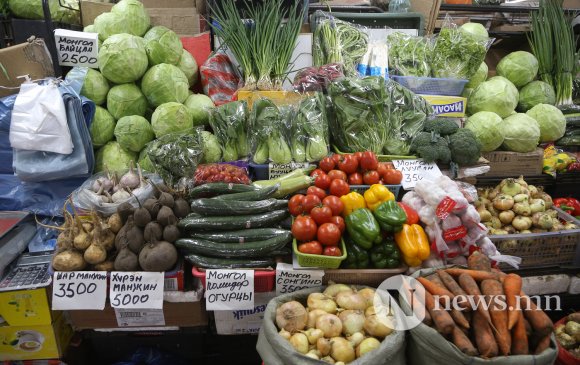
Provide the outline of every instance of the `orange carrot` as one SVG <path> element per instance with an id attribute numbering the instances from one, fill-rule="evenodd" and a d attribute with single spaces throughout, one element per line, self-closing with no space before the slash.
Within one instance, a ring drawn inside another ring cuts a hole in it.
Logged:
<path id="1" fill-rule="evenodd" d="M 465 329 L 469 329 L 470 327 L 469 323 L 461 311 L 458 310 L 453 308 L 450 312 L 449 312 L 455 323 Z"/>
<path id="2" fill-rule="evenodd" d="M 497 300 L 504 296 L 502 286 L 500 282 L 496 280 L 484 280 L 481 284 L 481 292 L 490 299 L 491 303 L 489 311 L 495 330 L 494 334 L 498 344 L 499 348 L 501 354 L 506 356 L 510 354 L 511 350 L 511 336 L 508 327 L 508 315 L 506 309 L 501 309 L 501 306 Z"/>
<path id="3" fill-rule="evenodd" d="M 547 335 L 546 335 L 539 341 L 534 353 L 536 355 L 538 355 L 542 353 L 547 349 L 550 347 L 551 337 L 551 333 Z"/>
<path id="4" fill-rule="evenodd" d="M 433 295 L 437 295 L 442 303 L 444 303 L 445 299 L 444 297 L 448 297 L 450 301 L 454 299 L 454 295 L 443 286 L 443 287 L 438 285 L 427 279 L 422 277 L 417 278 L 417 279 L 425 288 L 428 291 Z"/>
<path id="5" fill-rule="evenodd" d="M 476 344 L 481 357 L 486 358 L 490 358 L 498 356 L 498 347 L 495 339 L 493 335 L 492 330 L 489 323 L 486 318 L 482 315 L 480 311 L 474 311 L 473 314 L 473 318 L 472 327 Z"/>
<path id="6" fill-rule="evenodd" d="M 474 270 L 478 270 L 482 271 L 491 272 L 491 262 L 488 257 L 484 254 L 480 253 L 479 251 L 475 251 L 468 257 L 467 261 L 469 269 Z"/>
<path id="7" fill-rule="evenodd" d="M 470 356 L 475 356 L 479 354 L 477 350 L 469 339 L 463 331 L 459 327 L 454 327 L 452 335 L 453 335 L 453 343 L 464 353 Z"/>
<path id="8" fill-rule="evenodd" d="M 511 330 L 516 324 L 518 320 L 521 309 L 517 305 L 517 297 L 520 294 L 522 286 L 522 279 L 519 275 L 515 274 L 508 274 L 505 278 L 503 282 L 503 287 L 505 295 L 508 312 L 508 329 Z"/>
<path id="9" fill-rule="evenodd" d="M 525 320 L 523 315 L 520 310 L 518 313 L 518 318 L 516 324 L 512 330 L 512 344 L 511 351 L 513 355 L 528 355 L 529 353 L 528 338 L 526 330 Z"/>
<path id="10" fill-rule="evenodd" d="M 427 291 L 425 291 L 425 305 L 427 309 L 430 313 L 432 320 L 435 325 L 436 329 L 441 333 L 445 335 L 451 334 L 455 325 L 454 321 L 448 313 L 442 308 L 435 308 L 435 300 L 433 296 Z"/>
<path id="11" fill-rule="evenodd" d="M 446 288 L 456 297 L 465 298 L 467 296 L 464 290 L 458 284 L 453 277 L 446 272 L 442 270 L 437 270 L 437 274 Z M 458 301 L 458 305 L 466 310 L 470 311 L 471 309 L 467 301 L 461 301 Z"/>
<path id="12" fill-rule="evenodd" d="M 483 298 L 482 294 L 477 284 L 473 278 L 468 274 L 459 274 L 459 284 L 464 291 L 470 296 L 476 299 Z M 484 307 L 479 301 L 476 310 L 487 320 L 490 325 L 491 323 L 491 318 L 489 313 Z"/>
<path id="13" fill-rule="evenodd" d="M 448 274 L 455 276 L 459 276 L 462 274 L 466 274 L 470 276 L 477 281 L 482 281 L 487 279 L 491 279 L 498 280 L 498 273 L 477 270 L 473 270 L 456 268 L 450 268 L 445 270 Z"/>
<path id="14" fill-rule="evenodd" d="M 547 315 L 533 303 L 528 296 L 527 296 L 522 292 L 520 293 L 521 303 L 521 307 L 525 317 L 529 322 L 534 332 L 534 335 L 538 336 L 543 337 L 549 334 L 553 331 L 553 323 Z"/>

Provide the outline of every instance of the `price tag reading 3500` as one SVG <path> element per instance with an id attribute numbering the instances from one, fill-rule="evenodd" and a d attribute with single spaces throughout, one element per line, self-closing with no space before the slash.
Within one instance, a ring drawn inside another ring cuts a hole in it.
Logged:
<path id="1" fill-rule="evenodd" d="M 53 279 L 52 310 L 83 310 L 87 309 L 100 310 L 104 309 L 106 298 L 106 292 L 107 276 L 106 272 L 96 271 L 79 271 L 75 272 L 55 272 Z"/>

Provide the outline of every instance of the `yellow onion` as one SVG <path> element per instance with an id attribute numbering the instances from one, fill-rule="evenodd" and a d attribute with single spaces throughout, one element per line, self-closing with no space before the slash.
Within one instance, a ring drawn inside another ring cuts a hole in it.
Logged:
<path id="1" fill-rule="evenodd" d="M 316 309 L 320 309 L 325 311 L 325 312 L 333 314 L 337 312 L 337 305 L 331 297 L 321 293 L 311 293 L 307 299 L 307 305 L 310 310 Z"/>
<path id="2" fill-rule="evenodd" d="M 333 298 L 340 292 L 353 292 L 352 288 L 344 284 L 333 284 L 329 286 L 324 290 L 323 294 L 329 297 Z"/>
<path id="3" fill-rule="evenodd" d="M 364 297 L 357 293 L 351 292 L 346 292 L 345 291 L 337 293 L 335 300 L 339 307 L 349 310 L 365 310 L 367 307 L 367 303 Z"/>
<path id="4" fill-rule="evenodd" d="M 303 354 L 304 354 L 308 353 L 309 349 L 309 345 L 308 340 L 306 335 L 302 333 L 294 333 L 296 334 L 292 335 L 289 341 L 295 350 Z"/>
<path id="5" fill-rule="evenodd" d="M 356 356 L 357 358 L 363 356 L 363 355 L 380 347 L 380 341 L 373 337 L 371 337 L 364 339 L 356 348 Z"/>
<path id="6" fill-rule="evenodd" d="M 307 328 L 315 328 L 317 318 L 321 315 L 327 314 L 327 312 L 321 309 L 313 309 L 315 310 L 310 310 L 308 313 Z"/>
<path id="7" fill-rule="evenodd" d="M 342 323 L 339 317 L 333 314 L 326 314 L 319 317 L 316 322 L 316 328 L 322 330 L 324 333 L 324 337 L 328 338 L 335 337 L 340 335 L 342 331 Z"/>
<path id="8" fill-rule="evenodd" d="M 362 331 L 364 327 L 365 318 L 364 313 L 360 310 L 345 310 L 340 312 L 338 316 L 342 323 L 342 331 L 344 335 L 349 336 L 355 333 Z"/>
<path id="9" fill-rule="evenodd" d="M 302 304 L 296 301 L 290 301 L 279 306 L 276 311 L 276 323 L 278 328 L 287 330 L 292 333 L 304 329 L 306 325 L 308 317 L 306 310 Z"/>
<path id="10" fill-rule="evenodd" d="M 337 361 L 342 361 L 346 363 L 353 361 L 356 357 L 355 351 L 352 345 L 345 338 L 339 337 L 335 337 L 331 339 L 331 345 L 330 356 Z"/>

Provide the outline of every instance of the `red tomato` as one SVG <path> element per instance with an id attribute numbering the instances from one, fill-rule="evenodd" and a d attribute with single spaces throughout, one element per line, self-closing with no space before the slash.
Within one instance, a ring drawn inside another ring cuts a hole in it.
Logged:
<path id="1" fill-rule="evenodd" d="M 383 177 L 385 184 L 390 185 L 396 185 L 401 183 L 403 176 L 401 171 L 394 169 L 388 169 L 385 173 Z"/>
<path id="2" fill-rule="evenodd" d="M 328 172 L 334 169 L 336 164 L 332 159 L 331 157 L 326 157 L 322 159 L 319 164 L 319 168 L 326 172 Z"/>
<path id="3" fill-rule="evenodd" d="M 329 188 L 331 181 L 330 177 L 328 175 L 324 174 L 325 175 L 320 175 L 316 176 L 314 183 L 316 187 L 320 188 L 321 189 L 326 190 Z"/>
<path id="4" fill-rule="evenodd" d="M 322 245 L 327 246 L 337 246 L 341 238 L 342 234 L 338 226 L 334 224 L 330 223 L 325 223 L 318 227 L 317 236 L 318 240 Z"/>
<path id="5" fill-rule="evenodd" d="M 290 212 L 293 216 L 297 216 L 303 213 L 304 212 L 304 208 L 303 203 L 305 196 L 301 194 L 297 194 L 297 195 L 292 196 L 288 203 L 288 208 Z"/>
<path id="6" fill-rule="evenodd" d="M 321 225 L 325 223 L 330 223 L 331 218 L 333 217 L 333 213 L 331 208 L 327 206 L 321 205 L 323 206 L 318 206 L 312 209 L 310 213 L 311 216 L 318 225 Z"/>
<path id="7" fill-rule="evenodd" d="M 335 166 L 339 163 L 342 158 L 342 155 L 338 154 L 333 154 L 331 157 L 331 159 L 335 162 Z"/>
<path id="8" fill-rule="evenodd" d="M 329 178 L 330 176 L 331 181 L 337 179 L 342 180 L 346 182 L 347 180 L 347 174 L 340 170 L 331 170 L 328 174 Z"/>
<path id="9" fill-rule="evenodd" d="M 356 172 L 354 173 L 349 175 L 348 177 L 348 181 L 349 185 L 362 185 L 363 183 L 363 177 L 360 173 Z"/>
<path id="10" fill-rule="evenodd" d="M 323 255 L 328 256 L 338 256 L 338 257 L 342 256 L 342 253 L 339 247 L 334 246 L 324 247 Z"/>
<path id="11" fill-rule="evenodd" d="M 314 195 L 318 196 L 320 200 L 324 199 L 327 195 L 325 191 L 324 190 L 320 188 L 315 186 L 312 186 L 307 189 L 307 195 Z"/>
<path id="12" fill-rule="evenodd" d="M 341 233 L 344 233 L 346 226 L 345 228 L 345 223 L 344 219 L 340 216 L 332 216 L 330 222 L 328 222 L 334 224 L 340 229 Z"/>
<path id="13" fill-rule="evenodd" d="M 367 151 L 363 153 L 363 154 L 360 161 L 360 165 L 363 170 L 376 170 L 378 167 L 378 160 L 376 154 L 370 151 Z"/>
<path id="14" fill-rule="evenodd" d="M 364 183 L 367 185 L 369 185 L 378 184 L 380 180 L 380 176 L 378 172 L 376 171 L 368 171 L 364 174 L 363 179 Z"/>
<path id="15" fill-rule="evenodd" d="M 302 204 L 304 209 L 304 213 L 309 214 L 312 209 L 317 206 L 321 204 L 321 199 L 316 195 L 306 195 L 303 200 Z"/>
<path id="16" fill-rule="evenodd" d="M 357 162 L 359 162 L 359 165 L 363 154 L 362 152 L 355 152 L 353 155 L 355 159 L 356 157 Z"/>
<path id="17" fill-rule="evenodd" d="M 291 228 L 291 231 L 294 237 L 299 241 L 309 241 L 313 240 L 316 236 L 318 228 L 315 221 L 311 217 L 307 216 L 298 216 L 294 221 Z"/>
<path id="18" fill-rule="evenodd" d="M 316 170 L 313 170 L 310 174 L 311 177 L 315 177 L 319 175 L 323 175 L 326 174 L 323 170 L 319 169 L 314 169 Z"/>
<path id="19" fill-rule="evenodd" d="M 358 163 L 355 157 L 351 155 L 344 155 L 340 162 L 338 164 L 338 168 L 343 171 L 347 174 L 351 174 L 356 172 L 358 168 Z"/>
<path id="20" fill-rule="evenodd" d="M 384 175 L 389 168 L 387 164 L 384 162 L 379 162 L 376 171 L 377 169 L 377 171 L 381 177 L 382 178 L 384 178 Z"/>
<path id="21" fill-rule="evenodd" d="M 321 244 L 317 241 L 313 241 L 305 243 L 299 245 L 298 247 L 298 251 L 302 253 L 309 254 L 321 255 L 323 251 L 323 248 Z"/>
<path id="22" fill-rule="evenodd" d="M 344 209 L 344 204 L 340 199 L 339 197 L 331 195 L 330 195 L 325 198 L 324 198 L 322 204 L 328 206 L 332 211 L 334 216 L 337 216 L 341 214 Z"/>
<path id="23" fill-rule="evenodd" d="M 329 190 L 330 194 L 335 196 L 340 197 L 349 193 L 350 191 L 350 187 L 347 182 L 343 180 L 336 179 L 331 182 L 331 184 Z"/>

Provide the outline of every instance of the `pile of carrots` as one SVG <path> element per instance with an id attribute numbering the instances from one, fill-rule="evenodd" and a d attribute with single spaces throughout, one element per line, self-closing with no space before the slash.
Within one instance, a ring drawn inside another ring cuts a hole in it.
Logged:
<path id="1" fill-rule="evenodd" d="M 488 258 L 484 255 L 476 252 L 468 260 L 469 269 L 451 268 L 438 271 L 430 276 L 417 278 L 425 288 L 426 317 L 424 323 L 433 327 L 453 343 L 464 353 L 470 356 L 479 356 L 483 358 L 492 358 L 498 356 L 540 354 L 549 347 L 553 324 L 549 317 L 532 302 L 522 291 L 522 278 L 515 274 L 506 274 L 492 269 Z M 477 305 L 477 310 L 473 311 L 469 302 L 457 301 L 463 310 L 452 309 L 445 311 L 445 301 L 452 303 L 455 296 L 474 296 L 476 303 L 482 294 L 490 305 L 487 311 L 482 305 Z M 505 309 L 500 301 L 490 300 L 494 297 L 504 295 Z M 435 306 L 437 295 L 441 305 Z M 516 307 L 520 296 L 520 310 Z"/>

